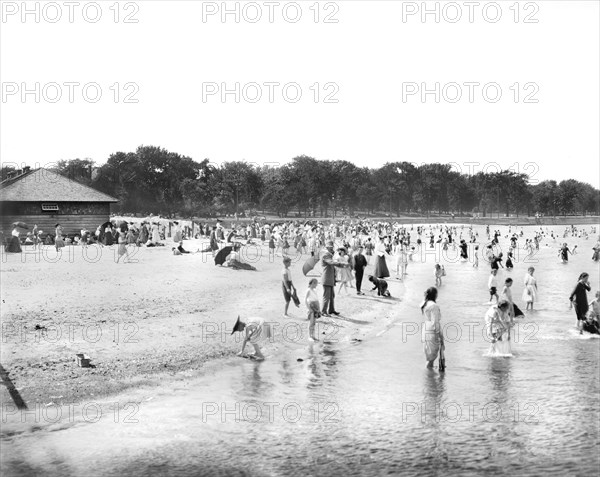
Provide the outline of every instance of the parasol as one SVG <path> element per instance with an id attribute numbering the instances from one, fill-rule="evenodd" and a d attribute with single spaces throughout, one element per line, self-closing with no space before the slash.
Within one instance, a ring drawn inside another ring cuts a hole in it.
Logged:
<path id="1" fill-rule="evenodd" d="M 306 276 L 316 265 L 319 261 L 320 260 L 316 257 L 312 256 L 307 259 L 307 260 L 303 266 L 303 274 Z"/>
<path id="2" fill-rule="evenodd" d="M 226 258 L 231 252 L 234 248 L 230 246 L 225 246 L 227 247 L 224 247 L 219 251 L 215 257 L 215 265 L 221 265 L 225 262 Z"/>
<path id="3" fill-rule="evenodd" d="M 19 222 L 21 221 L 11 224 L 15 227 L 24 228 L 22 229 L 27 229 L 29 228 L 28 225 L 23 222 Z"/>

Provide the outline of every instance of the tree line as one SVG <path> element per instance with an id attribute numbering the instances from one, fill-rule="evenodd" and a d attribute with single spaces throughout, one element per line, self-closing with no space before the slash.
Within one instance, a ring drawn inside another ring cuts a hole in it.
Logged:
<path id="1" fill-rule="evenodd" d="M 365 215 L 387 216 L 447 214 L 475 214 L 486 216 L 532 215 L 536 213 L 547 215 L 571 215 L 600 214 L 600 191 L 589 184 L 572 179 L 560 181 L 549 180 L 532 184 L 526 174 L 505 170 L 498 172 L 480 172 L 468 175 L 453 170 L 451 165 L 438 163 L 417 165 L 409 162 L 390 162 L 378 168 L 360 167 L 343 160 L 318 160 L 303 154 L 282 165 L 258 165 L 239 160 L 216 165 L 208 159 L 198 162 L 188 157 L 153 146 L 139 146 L 135 152 L 117 152 L 111 155 L 105 164 L 98 166 L 90 159 L 61 160 L 52 166 L 53 170 L 71 179 L 93 187 L 118 199 L 114 212 L 206 217 L 237 213 L 241 216 L 275 214 L 281 217 L 331 217 Z M 2 180 L 12 170 L 11 166 L 3 166 L 1 172 Z"/>

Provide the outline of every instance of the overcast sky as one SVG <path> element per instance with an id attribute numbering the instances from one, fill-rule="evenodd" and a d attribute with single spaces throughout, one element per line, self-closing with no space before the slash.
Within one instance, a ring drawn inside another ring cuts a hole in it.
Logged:
<path id="1" fill-rule="evenodd" d="M 31 11 L 23 17 L 22 2 L 3 2 L 0 38 L 0 69 L 2 88 L 0 151 L 3 163 L 48 164 L 61 159 L 90 158 L 101 164 L 115 151 L 133 151 L 140 145 L 155 145 L 201 160 L 283 163 L 302 153 L 320 159 L 344 159 L 361 166 L 378 167 L 389 161 L 452 162 L 465 173 L 500 166 L 529 174 L 532 180 L 575 178 L 600 187 L 599 114 L 599 2 L 595 1 L 477 2 L 426 2 L 432 13 L 422 17 L 422 2 L 379 1 L 293 2 L 226 2 L 231 13 L 222 18 L 223 2 L 175 1 L 110 2 L 26 2 Z M 222 98 L 223 85 L 232 92 Z M 422 97 L 423 85 L 432 92 Z M 32 92 L 23 97 L 23 86 Z"/>

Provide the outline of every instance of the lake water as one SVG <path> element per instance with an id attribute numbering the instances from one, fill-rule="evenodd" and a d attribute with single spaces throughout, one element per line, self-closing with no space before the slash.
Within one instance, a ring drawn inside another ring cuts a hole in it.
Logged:
<path id="1" fill-rule="evenodd" d="M 475 270 L 470 263 L 446 262 L 447 275 L 438 295 L 446 334 L 446 373 L 426 369 L 419 327 L 422 321 L 419 307 L 424 289 L 432 285 L 434 256 L 427 256 L 425 263 L 410 262 L 407 283 L 391 282 L 392 293 L 403 294 L 393 324 L 381 329 L 378 335 L 361 342 L 341 342 L 306 344 L 274 353 L 264 362 L 237 359 L 225 361 L 199 378 L 182 380 L 173 388 L 156 388 L 141 394 L 139 406 L 121 410 L 119 416 L 106 414 L 97 422 L 47 426 L 3 438 L 2 452 L 6 475 L 233 475 L 473 475 L 597 475 L 600 468 L 599 446 L 600 392 L 599 374 L 600 339 L 575 331 L 575 312 L 569 309 L 568 297 L 580 272 L 587 271 L 591 277 L 590 301 L 599 286 L 600 264 L 590 261 L 596 234 L 587 239 L 562 238 L 563 227 L 553 227 L 562 236 L 556 241 L 543 241 L 538 254 L 525 264 L 522 250 L 512 272 L 500 271 L 499 284 L 508 276 L 514 277 L 513 297 L 522 310 L 522 280 L 528 266 L 535 266 L 539 289 L 539 303 L 516 326 L 512 357 L 488 357 L 489 344 L 482 332 L 486 309 L 489 266 L 483 259 Z M 563 265 L 557 257 L 558 243 L 578 244 L 578 253 Z M 525 228 L 525 237 L 531 237 L 531 228 Z M 484 227 L 476 227 L 483 238 Z"/>

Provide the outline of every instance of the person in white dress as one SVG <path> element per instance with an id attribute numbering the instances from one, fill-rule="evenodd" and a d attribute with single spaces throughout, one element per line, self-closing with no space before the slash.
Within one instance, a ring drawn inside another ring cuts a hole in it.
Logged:
<path id="1" fill-rule="evenodd" d="M 444 339 L 441 324 L 441 311 L 439 306 L 436 302 L 438 292 L 436 287 L 429 287 L 425 293 L 425 300 L 421 307 L 422 314 L 425 316 L 425 322 L 423 323 L 422 334 L 423 345 L 428 368 L 433 368 L 434 362 L 438 357 L 441 349 L 445 349 Z"/>
<path id="2" fill-rule="evenodd" d="M 524 279 L 524 289 L 523 293 L 522 298 L 526 303 L 526 310 L 533 310 L 534 303 L 537 299 L 537 282 L 533 275 L 535 270 L 534 267 L 529 267 L 528 272 Z"/>
<path id="3" fill-rule="evenodd" d="M 340 263 L 344 263 L 343 267 L 336 268 L 336 279 L 340 282 L 340 286 L 338 290 L 338 294 L 341 293 L 342 286 L 347 294 L 349 294 L 348 290 L 348 286 L 352 287 L 352 281 L 353 279 L 349 256 L 346 252 L 346 249 L 342 247 L 339 250 L 334 259 Z"/>
<path id="4" fill-rule="evenodd" d="M 498 303 L 490 307 L 485 315 L 486 331 L 491 341 L 490 354 L 511 354 L 510 334 L 511 324 L 511 319 L 509 315 L 510 302 L 505 299 L 500 299 Z"/>

